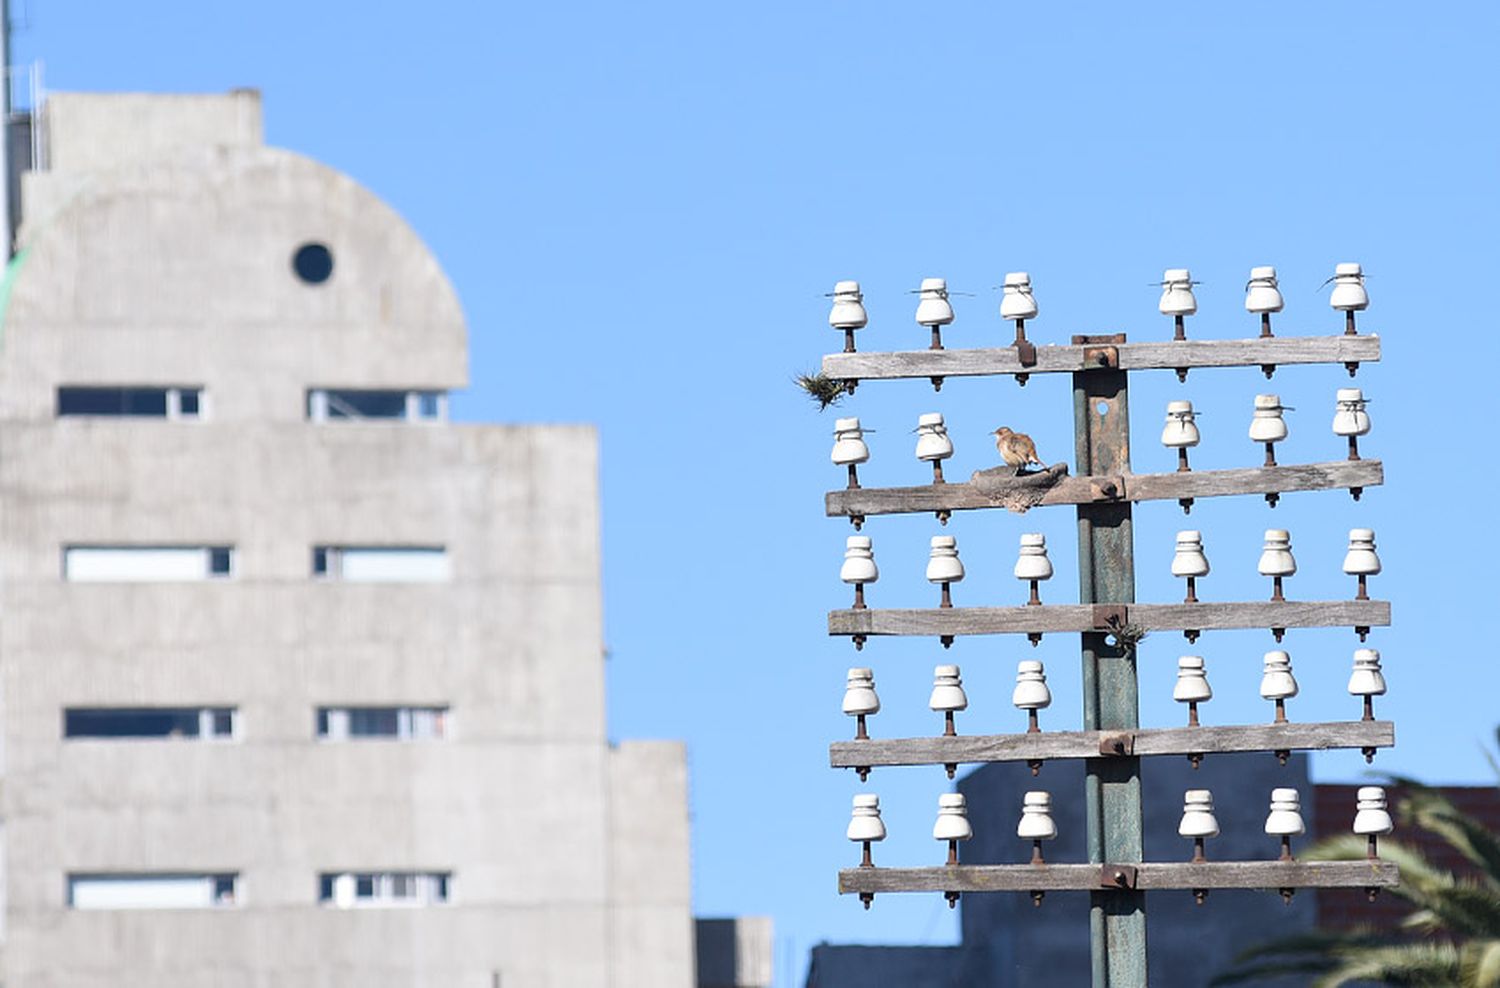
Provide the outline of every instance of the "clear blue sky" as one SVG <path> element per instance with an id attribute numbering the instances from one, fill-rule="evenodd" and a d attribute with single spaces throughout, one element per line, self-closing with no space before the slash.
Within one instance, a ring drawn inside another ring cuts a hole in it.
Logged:
<path id="1" fill-rule="evenodd" d="M 1488 782 L 1480 746 L 1500 718 L 1500 669 L 1484 609 L 1495 605 L 1495 514 L 1444 499 L 1448 491 L 1486 500 L 1498 479 L 1493 449 L 1497 195 L 1496 61 L 1500 8 L 1492 4 L 1061 5 L 292 3 L 15 1 L 18 60 L 45 59 L 47 84 L 58 89 L 218 90 L 249 84 L 264 91 L 268 139 L 344 169 L 394 204 L 433 248 L 455 282 L 472 325 L 472 387 L 454 406 L 464 420 L 597 422 L 601 432 L 611 734 L 686 739 L 690 746 L 696 907 L 701 914 L 771 913 L 778 924 L 784 986 L 816 940 L 945 942 L 956 929 L 940 897 L 882 897 L 871 914 L 832 894 L 836 868 L 854 859 L 841 834 L 855 780 L 826 769 L 826 743 L 850 730 L 837 708 L 852 649 L 823 635 L 825 610 L 848 600 L 836 576 L 847 525 L 822 517 L 822 493 L 842 480 L 827 461 L 832 415 L 816 415 L 787 382 L 837 343 L 821 295 L 840 277 L 862 280 L 873 318 L 865 349 L 922 346 L 908 290 L 932 274 L 963 291 L 952 345 L 1008 342 L 992 288 L 1007 270 L 1030 270 L 1043 312 L 1031 329 L 1038 343 L 1107 330 L 1158 340 L 1170 332 L 1150 285 L 1167 266 L 1188 266 L 1202 282 L 1192 336 L 1250 336 L 1241 291 L 1252 264 L 1277 264 L 1288 304 L 1276 325 L 1287 335 L 1337 332 L 1341 325 L 1317 287 L 1339 260 L 1364 263 L 1373 302 L 1361 325 L 1383 334 L 1386 361 L 1361 373 L 1376 427 L 1363 448 L 1386 461 L 1389 484 L 1354 506 L 1343 493 L 1290 495 L 1274 513 L 1254 498 L 1194 510 L 1215 567 L 1204 596 L 1247 600 L 1266 591 L 1253 569 L 1263 527 L 1290 527 L 1302 569 L 1289 587 L 1300 598 L 1342 597 L 1351 589 L 1338 568 L 1348 527 L 1375 526 L 1386 570 L 1373 587 L 1395 603 L 1396 626 L 1376 633 L 1392 688 L 1377 710 L 1397 719 L 1400 747 L 1375 764 L 1441 781 Z M 1071 454 L 1068 382 L 1039 377 L 1023 392 L 1008 380 L 953 382 L 937 397 L 921 381 L 863 387 L 849 408 L 876 428 L 870 483 L 921 483 L 907 431 L 921 411 L 945 411 L 958 445 L 952 476 L 994 463 L 983 433 L 1004 422 L 1031 431 L 1049 461 Z M 1078 724 L 1076 640 L 1057 635 L 1035 652 L 1010 639 L 969 639 L 944 655 L 930 642 L 875 641 L 858 660 L 874 665 L 886 708 L 874 725 L 885 736 L 932 730 L 924 699 L 935 661 L 962 662 L 972 701 L 960 729 L 1015 729 L 1008 690 L 1017 657 L 1045 659 L 1057 699 L 1044 724 Z M 1254 369 L 1195 373 L 1184 387 L 1162 372 L 1133 385 L 1136 469 L 1171 468 L 1157 440 L 1165 400 L 1189 396 L 1205 411 L 1198 466 L 1255 465 L 1261 453 L 1245 437 L 1252 395 L 1269 387 Z M 1053 507 L 1024 517 L 970 513 L 951 524 L 970 572 L 959 603 L 1016 600 L 1010 569 L 1019 532 L 1047 532 L 1058 572 L 1043 599 L 1074 600 L 1073 513 Z M 1216 691 L 1208 721 L 1241 724 L 1269 717 L 1255 690 L 1268 636 L 1217 634 L 1199 641 Z M 1343 688 L 1354 639 L 1346 632 L 1295 632 L 1288 642 L 1302 687 L 1293 718 L 1358 716 Z M 884 861 L 939 861 L 927 831 L 943 780 L 938 769 L 876 773 L 892 833 Z M 1284 462 L 1339 458 L 1329 423 L 1341 369 L 1279 372 L 1273 387 L 1294 407 Z M 924 605 L 933 594 L 921 577 L 931 518 L 872 522 L 883 579 L 870 593 L 875 605 Z M 1137 510 L 1139 599 L 1175 601 L 1181 588 L 1165 574 L 1180 515 L 1169 502 Z M 1161 633 L 1142 644 L 1143 723 L 1177 724 L 1169 689 L 1181 638 Z M 1357 754 L 1317 758 L 1318 779 L 1356 779 L 1365 769 Z"/>

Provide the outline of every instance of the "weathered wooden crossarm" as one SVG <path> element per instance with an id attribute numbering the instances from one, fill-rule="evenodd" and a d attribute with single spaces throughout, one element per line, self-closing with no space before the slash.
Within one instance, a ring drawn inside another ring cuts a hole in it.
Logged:
<path id="1" fill-rule="evenodd" d="M 1382 748 L 1394 746 L 1394 726 L 1392 721 L 1332 722 L 1138 729 L 1124 732 L 1078 731 L 1044 731 L 1036 733 L 836 741 L 830 745 L 830 765 L 835 768 L 936 765 L 1108 757 L 1121 733 L 1129 736 L 1123 753 L 1136 756 L 1185 755 L 1235 752 Z"/>
<path id="2" fill-rule="evenodd" d="M 1383 483 L 1383 467 L 1380 460 L 1346 460 L 1321 463 L 1256 468 L 1127 475 L 1123 477 L 1063 477 L 1042 496 L 1039 504 L 1076 504 L 1144 501 L 1374 487 Z M 996 491 L 1004 488 L 992 483 L 982 489 L 968 482 L 958 482 L 923 486 L 834 490 L 825 494 L 825 514 L 836 517 L 983 509 L 1005 506 Z"/>
<path id="3" fill-rule="evenodd" d="M 829 635 L 955 636 L 991 634 L 1108 631 L 1112 628 L 1099 619 L 1103 609 L 1091 605 L 1045 605 L 1039 606 L 837 610 L 828 612 Z M 1115 605 L 1114 612 L 1124 609 L 1119 623 L 1135 625 L 1146 630 L 1215 630 L 1272 628 L 1341 627 L 1373 627 L 1390 625 L 1390 603 L 1378 600 L 1308 602 L 1257 602 Z"/>
<path id="4" fill-rule="evenodd" d="M 1374 888 L 1398 886 L 1400 878 L 1396 863 L 1378 859 L 1362 861 L 1304 862 L 1300 861 L 1172 862 L 1146 862 L 1118 865 L 1069 863 L 998 865 L 961 865 L 914 868 L 857 867 L 839 870 L 839 893 L 1051 891 L 1133 888 L 1141 890 L 1284 889 L 1311 888 Z"/>
<path id="5" fill-rule="evenodd" d="M 1164 369 L 1367 362 L 1380 360 L 1380 343 L 1377 335 L 1172 341 L 1115 344 L 1119 369 Z M 1037 346 L 1035 365 L 1023 366 L 1015 347 L 828 354 L 822 359 L 822 372 L 830 378 L 863 380 L 1073 372 L 1094 368 L 1085 351 L 1097 351 L 1098 347 L 1079 345 Z"/>

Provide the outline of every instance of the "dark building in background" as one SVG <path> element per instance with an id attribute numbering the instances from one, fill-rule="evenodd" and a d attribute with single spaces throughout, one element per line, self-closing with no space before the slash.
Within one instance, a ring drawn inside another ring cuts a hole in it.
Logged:
<path id="1" fill-rule="evenodd" d="M 905 988 L 1041 988 L 1090 983 L 1089 915 L 1087 892 L 1051 893 L 1038 908 L 1022 894 L 967 894 L 960 902 L 962 943 L 948 947 L 821 945 L 813 949 L 806 988 L 867 988 L 890 985 Z M 1305 754 L 1295 754 L 1284 768 L 1269 753 L 1209 756 L 1195 772 L 1185 760 L 1149 759 L 1142 766 L 1145 859 L 1189 860 L 1192 842 L 1176 835 L 1186 789 L 1210 788 L 1221 835 L 1207 842 L 1209 860 L 1274 859 L 1278 842 L 1262 832 L 1271 788 L 1288 785 L 1301 791 L 1308 836 L 1294 841 L 1294 850 L 1322 837 L 1349 832 L 1355 810 L 1355 785 L 1310 785 Z M 1202 988 L 1243 950 L 1270 939 L 1305 932 L 1317 926 L 1344 928 L 1365 925 L 1394 929 L 1406 911 L 1401 901 L 1387 894 L 1370 903 L 1363 889 L 1299 891 L 1289 906 L 1271 891 L 1214 891 L 1200 908 L 1189 892 L 1152 892 L 1148 898 L 1149 977 L 1154 988 Z M 1049 862 L 1086 862 L 1083 800 L 1059 797 L 1084 790 L 1082 762 L 1048 762 L 1035 780 L 1021 763 L 988 765 L 961 778 L 957 788 L 966 795 L 975 836 L 961 848 L 964 864 L 1022 863 L 1029 859 L 1030 845 L 1014 835 L 1023 795 L 1029 789 L 1051 790 L 1059 837 L 1045 848 Z M 1483 787 L 1443 789 L 1463 811 L 1500 831 L 1500 789 Z M 1422 832 L 1397 830 L 1396 838 L 1419 848 L 1436 864 L 1462 873 L 1471 869 L 1450 847 Z M 1390 790 L 1392 807 L 1400 800 L 1399 788 Z"/>

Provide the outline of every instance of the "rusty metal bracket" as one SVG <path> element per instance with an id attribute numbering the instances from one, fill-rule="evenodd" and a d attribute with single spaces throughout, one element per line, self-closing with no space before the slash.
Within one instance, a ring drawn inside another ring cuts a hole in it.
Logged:
<path id="1" fill-rule="evenodd" d="M 1126 342 L 1126 334 L 1110 334 L 1108 335 L 1073 335 L 1072 340 L 1073 345 L 1084 346 L 1084 369 L 1119 369 L 1119 359 L 1117 345 Z"/>
<path id="2" fill-rule="evenodd" d="M 1125 627 L 1128 623 L 1128 609 L 1126 604 L 1093 604 L 1092 609 L 1093 630 L 1109 632 L 1117 631 Z"/>
<path id="3" fill-rule="evenodd" d="M 1020 365 L 1024 367 L 1034 367 L 1037 362 L 1037 353 L 1035 345 L 1028 340 L 1019 339 L 1014 343 Z"/>
<path id="4" fill-rule="evenodd" d="M 1101 755 L 1121 757 L 1133 755 L 1133 748 L 1135 737 L 1134 733 L 1126 731 L 1102 733 L 1099 740 L 1099 751 Z"/>
<path id="5" fill-rule="evenodd" d="M 1118 350 L 1113 346 L 1091 346 L 1084 349 L 1084 364 L 1086 369 L 1117 369 L 1119 365 Z"/>
<path id="6" fill-rule="evenodd" d="M 1101 501 L 1112 502 L 1122 500 L 1126 495 L 1125 480 L 1123 476 L 1099 476 L 1090 478 L 1089 483 L 1092 501 Z"/>
<path id="7" fill-rule="evenodd" d="M 1138 875 L 1138 869 L 1135 865 L 1123 864 L 1103 864 L 1101 868 L 1099 883 L 1101 888 L 1132 890 L 1137 887 Z"/>

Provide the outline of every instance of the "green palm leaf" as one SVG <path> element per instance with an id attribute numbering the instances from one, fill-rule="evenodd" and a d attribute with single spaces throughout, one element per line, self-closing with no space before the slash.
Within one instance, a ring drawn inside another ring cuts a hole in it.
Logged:
<path id="1" fill-rule="evenodd" d="M 1460 977 L 1463 984 L 1481 988 L 1495 988 L 1500 985 L 1500 941 L 1494 940 L 1473 941 L 1464 945 L 1460 953 Z"/>
<path id="2" fill-rule="evenodd" d="M 1360 982 L 1397 986 L 1458 986 L 1462 988 L 1500 988 L 1500 836 L 1457 808 L 1443 792 L 1410 779 L 1393 776 L 1388 782 L 1406 787 L 1395 811 L 1403 824 L 1436 835 L 1480 871 L 1480 876 L 1459 878 L 1434 864 L 1416 849 L 1396 841 L 1381 842 L 1380 856 L 1399 865 L 1402 884 L 1388 891 L 1413 906 L 1397 933 L 1360 930 L 1349 932 L 1317 931 L 1264 944 L 1242 954 L 1231 969 L 1211 982 L 1215 985 L 1245 984 L 1285 975 L 1312 976 L 1314 988 L 1340 988 Z M 1307 860 L 1363 860 L 1367 855 L 1365 839 L 1347 835 L 1321 841 L 1301 854 Z"/>

